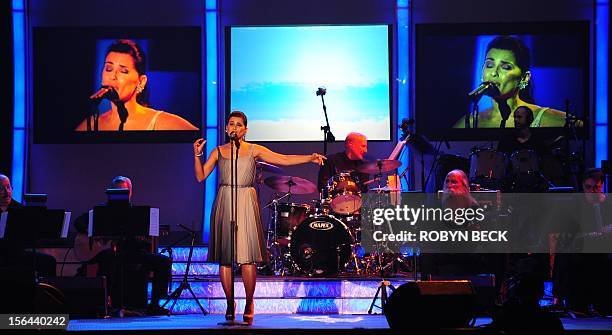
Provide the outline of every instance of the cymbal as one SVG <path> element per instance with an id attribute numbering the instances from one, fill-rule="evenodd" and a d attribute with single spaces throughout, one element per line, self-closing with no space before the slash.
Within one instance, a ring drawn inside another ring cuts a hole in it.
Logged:
<path id="1" fill-rule="evenodd" d="M 381 159 L 377 159 L 379 160 L 365 162 L 361 165 L 357 167 L 357 171 L 364 173 L 373 174 L 381 172 L 387 172 L 395 169 L 401 165 L 401 162 L 397 160 Z"/>
<path id="2" fill-rule="evenodd" d="M 290 176 L 272 176 L 265 179 L 264 182 L 265 184 L 274 190 L 280 192 L 290 192 L 293 194 L 305 194 L 314 193 L 318 191 L 316 185 L 312 182 L 306 179 L 298 177 Z"/>
<path id="3" fill-rule="evenodd" d="M 281 168 L 275 165 L 261 161 L 257 161 L 257 168 L 261 169 L 262 171 L 267 172 L 278 174 L 283 174 L 284 172 L 285 171 Z"/>

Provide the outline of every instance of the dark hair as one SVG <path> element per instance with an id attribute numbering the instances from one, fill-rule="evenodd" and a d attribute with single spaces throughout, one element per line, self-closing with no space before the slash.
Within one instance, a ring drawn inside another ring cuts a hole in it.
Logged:
<path id="1" fill-rule="evenodd" d="M 233 117 L 239 117 L 243 119 L 244 125 L 246 128 L 247 124 L 247 117 L 243 112 L 236 110 L 237 111 L 233 111 L 228 115 L 227 122 L 229 122 L 229 119 Z"/>
<path id="2" fill-rule="evenodd" d="M 140 46 L 135 42 L 131 40 L 127 39 L 120 39 L 111 44 L 108 48 L 106 52 L 107 57 L 109 53 L 114 52 L 121 53 L 130 55 L 134 61 L 134 65 L 136 70 L 139 75 L 146 75 L 147 66 L 146 63 L 146 56 L 144 52 Z M 142 92 L 138 94 L 136 99 L 139 104 L 146 106 L 148 106 L 148 102 L 149 92 L 148 85 L 146 85 Z"/>
<path id="3" fill-rule="evenodd" d="M 487 46 L 486 52 L 488 53 L 491 49 L 498 49 L 511 51 L 515 58 L 517 65 L 521 70 L 524 77 L 526 71 L 530 71 L 530 50 L 522 40 L 511 36 L 505 36 L 498 36 L 491 41 Z M 532 93 L 533 89 L 533 79 L 531 79 L 525 88 L 519 91 L 519 96 L 522 100 L 530 103 L 534 102 Z"/>
<path id="4" fill-rule="evenodd" d="M 588 179 L 593 179 L 597 182 L 602 182 L 602 184 L 604 180 L 604 176 L 602 170 L 598 168 L 589 168 L 591 169 L 587 169 L 583 175 L 583 182 L 587 180 Z"/>

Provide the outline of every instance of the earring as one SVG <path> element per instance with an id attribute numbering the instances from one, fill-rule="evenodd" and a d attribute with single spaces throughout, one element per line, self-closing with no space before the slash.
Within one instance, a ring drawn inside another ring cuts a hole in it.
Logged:
<path id="1" fill-rule="evenodd" d="M 143 93 L 142 92 L 143 90 L 141 86 L 137 86 L 136 90 L 137 94 Z"/>
<path id="2" fill-rule="evenodd" d="M 520 81 L 518 85 L 519 90 L 524 90 L 527 86 L 527 82 L 525 81 Z"/>

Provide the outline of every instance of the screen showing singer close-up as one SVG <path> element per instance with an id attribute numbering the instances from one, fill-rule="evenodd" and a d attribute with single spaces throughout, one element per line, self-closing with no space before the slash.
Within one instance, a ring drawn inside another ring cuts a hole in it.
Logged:
<path id="1" fill-rule="evenodd" d="M 433 139 L 486 139 L 495 128 L 514 128 L 513 112 L 520 106 L 528 107 L 533 114 L 532 128 L 563 128 L 568 122 L 580 128 L 588 121 L 589 99 L 589 30 L 586 22 L 499 24 L 425 24 L 416 26 L 416 59 L 415 100 L 419 122 L 418 131 Z"/>
<path id="2" fill-rule="evenodd" d="M 69 143 L 114 141 L 125 142 L 163 142 L 190 141 L 201 127 L 200 70 L 201 66 L 200 47 L 200 29 L 196 27 L 148 28 L 83 28 L 77 29 L 60 27 L 42 28 L 34 29 L 34 100 L 35 142 L 40 143 Z"/>

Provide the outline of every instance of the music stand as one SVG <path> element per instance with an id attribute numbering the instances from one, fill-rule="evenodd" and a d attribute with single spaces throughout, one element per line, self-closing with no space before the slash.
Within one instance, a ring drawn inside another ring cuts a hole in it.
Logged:
<path id="1" fill-rule="evenodd" d="M 89 213 L 88 237 L 98 237 L 110 239 L 117 239 L 121 242 L 125 242 L 127 238 L 141 236 L 159 236 L 159 209 L 148 206 L 130 206 L 129 201 L 126 203 L 124 195 L 125 191 L 110 191 L 115 189 L 110 189 L 106 192 L 109 194 L 109 201 L 108 205 L 95 206 Z M 120 243 L 118 248 L 114 248 L 114 256 L 121 261 L 120 276 L 119 280 L 120 288 L 120 303 L 119 316 L 123 317 L 125 312 L 124 299 L 124 253 L 122 249 L 122 243 Z"/>
<path id="2" fill-rule="evenodd" d="M 69 226 L 71 213 L 60 209 L 47 209 L 43 207 L 23 207 L 9 210 L 0 214 L 0 240 L 3 240 L 11 249 L 23 251 L 27 247 L 31 248 L 35 254 L 36 248 L 39 239 L 49 239 L 66 238 Z M 34 290 L 40 284 L 39 279 L 36 262 L 36 255 L 32 255 L 32 271 L 25 271 L 32 274 L 31 283 L 20 283 L 26 285 L 30 289 Z M 21 269 L 19 266 L 16 268 L 11 267 L 11 272 Z M 33 300 L 35 310 L 38 310 L 36 304 L 36 300 Z"/>
<path id="3" fill-rule="evenodd" d="M 421 188 L 422 192 L 425 192 L 426 188 L 424 175 L 425 171 L 424 154 L 437 154 L 438 150 L 430 143 L 428 139 L 421 135 L 412 132 L 406 140 L 411 149 L 420 153 L 421 179 Z"/>
<path id="4" fill-rule="evenodd" d="M 167 248 L 171 253 L 171 248 L 183 240 L 187 237 L 191 237 L 190 248 L 187 262 L 185 271 L 181 282 L 179 286 L 172 292 L 168 298 L 161 307 L 164 308 L 170 301 L 174 301 L 173 302 L 169 309 L 172 310 L 176 304 L 177 300 L 181 297 L 183 290 L 187 289 L 190 293 L 192 297 L 196 302 L 200 309 L 203 315 L 207 315 L 208 313 L 201 304 L 193 291 L 191 286 L 188 280 L 189 272 L 192 260 L 193 251 L 197 234 L 197 232 L 190 229 L 180 224 L 178 225 L 189 232 L 190 234 L 180 239 Z"/>

